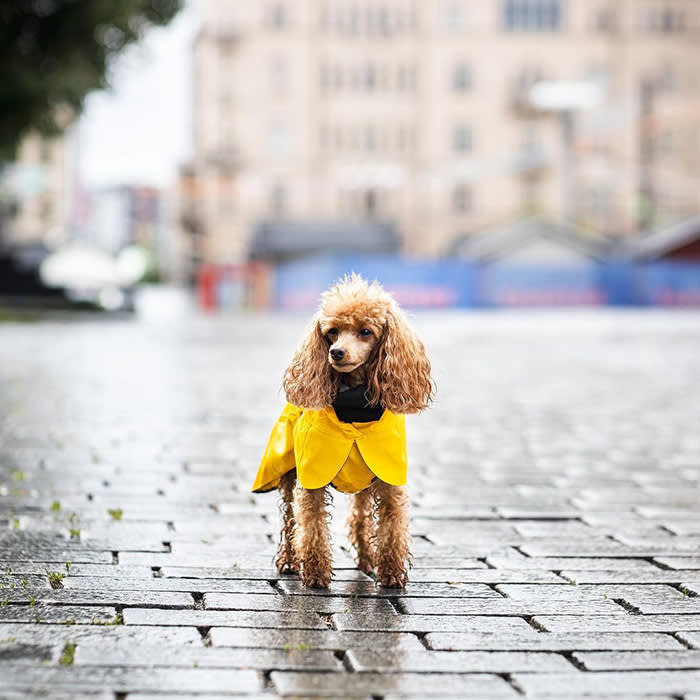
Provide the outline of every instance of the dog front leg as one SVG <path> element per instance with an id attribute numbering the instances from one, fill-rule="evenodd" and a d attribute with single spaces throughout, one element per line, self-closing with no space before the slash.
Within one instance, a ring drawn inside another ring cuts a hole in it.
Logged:
<path id="1" fill-rule="evenodd" d="M 332 570 L 332 552 L 327 507 L 331 500 L 331 495 L 326 488 L 309 490 L 299 486 L 297 490 L 295 515 L 297 524 L 295 535 L 296 552 L 301 566 L 301 576 L 303 584 L 307 587 L 318 588 L 326 588 L 331 584 Z"/>
<path id="2" fill-rule="evenodd" d="M 294 534 L 296 527 L 296 523 L 293 509 L 294 499 L 294 489 L 296 481 L 296 470 L 291 470 L 280 477 L 279 488 L 281 498 L 280 507 L 282 522 L 279 544 L 275 561 L 276 566 L 279 573 L 297 573 L 299 569 L 299 564 L 294 545 Z"/>
<path id="3" fill-rule="evenodd" d="M 373 501 L 371 490 L 368 488 L 353 495 L 352 505 L 348 522 L 350 540 L 357 553 L 357 566 L 359 570 L 367 574 L 373 571 L 375 563 L 375 548 L 376 526 L 374 515 Z"/>
<path id="4" fill-rule="evenodd" d="M 410 549 L 408 497 L 404 489 L 376 480 L 372 488 L 376 506 L 377 517 L 376 562 L 377 580 L 381 586 L 392 588 L 403 588 L 408 580 L 408 568 L 410 560 Z"/>

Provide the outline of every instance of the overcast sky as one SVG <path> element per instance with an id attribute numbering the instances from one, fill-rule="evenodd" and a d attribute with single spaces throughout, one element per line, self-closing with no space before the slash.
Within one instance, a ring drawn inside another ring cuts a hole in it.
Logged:
<path id="1" fill-rule="evenodd" d="M 190 110 L 191 78 L 190 57 L 191 43 L 198 26 L 196 5 L 190 0 L 186 8 L 166 27 L 152 30 L 139 45 L 129 48 L 116 62 L 111 80 L 112 91 L 94 93 L 87 98 L 85 111 L 79 126 L 79 144 L 81 169 L 84 187 L 92 187 L 122 184 L 148 184 L 166 186 L 174 181 L 178 166 L 189 156 L 191 145 L 191 117 Z"/>

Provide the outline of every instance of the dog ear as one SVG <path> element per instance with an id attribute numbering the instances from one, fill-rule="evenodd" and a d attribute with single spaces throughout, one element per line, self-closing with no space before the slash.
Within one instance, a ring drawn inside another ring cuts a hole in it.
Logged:
<path id="1" fill-rule="evenodd" d="M 315 317 L 304 340 L 296 351 L 290 364 L 286 370 L 283 381 L 283 385 L 286 396 L 288 402 L 299 407 L 311 409 L 319 409 L 331 404 L 337 390 L 338 377 L 334 375 L 328 359 L 328 344 L 321 332 L 319 320 Z"/>
<path id="2" fill-rule="evenodd" d="M 384 332 L 377 349 L 374 362 L 370 369 L 367 396 L 370 403 L 379 403 L 392 412 L 402 414 L 416 413 L 426 408 L 433 397 L 433 385 L 430 374 L 431 367 L 423 344 L 411 328 L 402 311 L 395 307 L 389 311 Z"/>

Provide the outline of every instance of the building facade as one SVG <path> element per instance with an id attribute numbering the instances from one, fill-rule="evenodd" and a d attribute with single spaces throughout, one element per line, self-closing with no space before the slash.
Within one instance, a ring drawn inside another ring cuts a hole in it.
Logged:
<path id="1" fill-rule="evenodd" d="M 6 165 L 0 172 L 0 195 L 8 204 L 8 213 L 0 222 L 0 243 L 8 244 L 43 243 L 50 247 L 58 246 L 66 240 L 72 187 L 72 174 L 74 167 L 67 144 L 70 137 L 64 135 L 55 137 L 43 137 L 35 133 L 29 133 L 19 145 L 15 162 Z"/>
<path id="2" fill-rule="evenodd" d="M 194 44 L 194 157 L 183 176 L 181 211 L 192 259 L 225 262 L 246 258 L 251 231 L 264 220 L 359 220 L 369 217 L 396 222 L 408 254 L 441 255 L 459 237 L 532 213 L 563 219 L 562 180 L 573 186 L 573 224 L 621 235 L 700 212 L 700 4 L 693 0 L 262 0 L 250 3 L 205 0 L 201 30 Z M 558 113 L 533 108 L 529 88 L 541 81 L 586 81 L 599 87 L 600 102 L 565 119 Z M 563 136 L 565 122 L 570 127 L 568 146 Z"/>

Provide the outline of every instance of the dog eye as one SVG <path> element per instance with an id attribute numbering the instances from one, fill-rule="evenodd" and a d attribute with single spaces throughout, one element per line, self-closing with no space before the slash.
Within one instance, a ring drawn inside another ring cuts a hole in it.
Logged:
<path id="1" fill-rule="evenodd" d="M 336 328 L 332 328 L 327 331 L 327 335 L 331 336 L 332 335 L 334 336 L 338 334 L 338 332 Z"/>
<path id="2" fill-rule="evenodd" d="M 359 335 L 363 337 L 367 337 L 373 334 L 372 333 L 369 329 L 364 328 L 359 331 Z"/>

